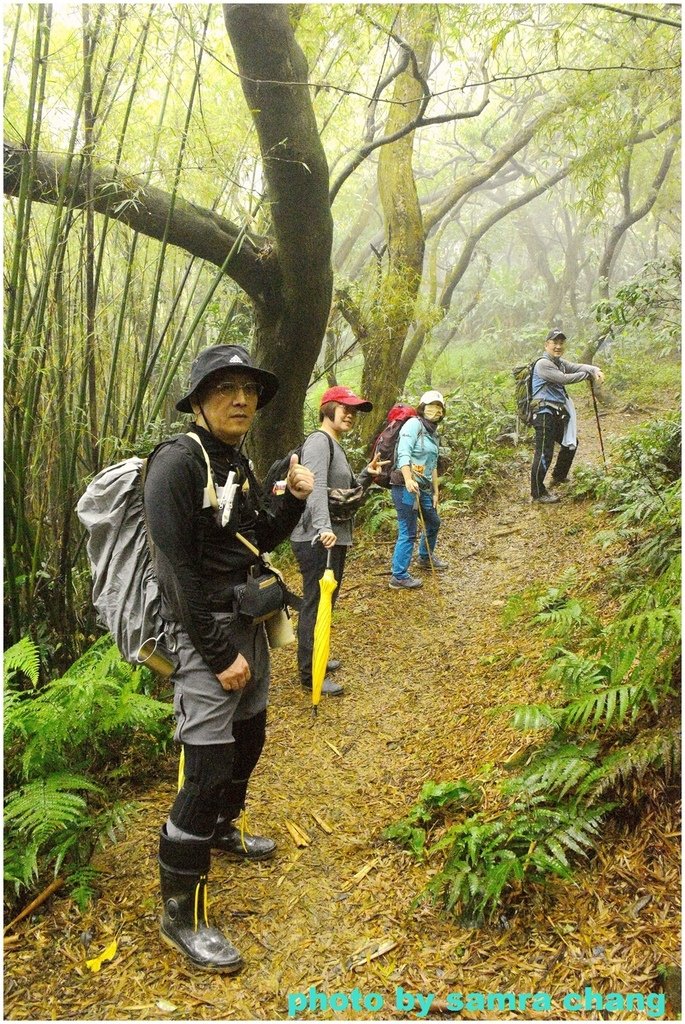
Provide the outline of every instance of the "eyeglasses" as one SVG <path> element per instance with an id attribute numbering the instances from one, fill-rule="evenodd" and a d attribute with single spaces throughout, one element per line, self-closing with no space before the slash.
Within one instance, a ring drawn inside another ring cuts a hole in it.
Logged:
<path id="1" fill-rule="evenodd" d="M 214 390 L 223 396 L 231 398 L 235 398 L 241 390 L 247 398 L 253 398 L 261 396 L 263 389 L 262 385 L 254 381 L 246 381 L 242 382 L 234 381 L 224 381 L 215 385 Z"/>

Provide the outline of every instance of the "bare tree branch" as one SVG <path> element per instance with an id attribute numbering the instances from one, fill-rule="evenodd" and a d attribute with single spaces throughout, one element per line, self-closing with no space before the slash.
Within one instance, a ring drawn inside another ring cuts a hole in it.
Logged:
<path id="1" fill-rule="evenodd" d="M 633 20 L 639 19 L 667 25 L 681 30 L 681 23 L 668 19 L 646 14 L 632 9 L 626 9 L 605 4 L 593 3 L 588 3 L 586 6 L 599 9 L 606 10 L 621 14 Z"/>

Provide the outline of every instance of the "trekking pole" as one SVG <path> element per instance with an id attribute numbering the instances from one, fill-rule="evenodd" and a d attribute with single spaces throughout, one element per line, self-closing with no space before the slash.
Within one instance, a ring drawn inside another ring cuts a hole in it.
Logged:
<path id="1" fill-rule="evenodd" d="M 419 517 L 421 524 L 426 545 L 426 548 L 433 578 L 435 580 L 435 570 L 431 551 L 428 540 L 427 531 L 420 498 L 420 491 L 417 497 L 417 505 Z"/>
<path id="2" fill-rule="evenodd" d="M 608 469 L 603 440 L 598 407 L 594 389 L 594 382 L 592 378 L 589 378 L 590 387 L 596 420 L 600 445 L 605 470 L 608 474 Z"/>

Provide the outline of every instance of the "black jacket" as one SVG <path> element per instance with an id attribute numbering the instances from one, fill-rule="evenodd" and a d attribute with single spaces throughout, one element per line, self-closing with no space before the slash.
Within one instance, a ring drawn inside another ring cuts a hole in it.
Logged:
<path id="1" fill-rule="evenodd" d="M 204 507 L 207 476 L 206 462 L 199 447 L 192 439 L 181 437 L 161 444 L 149 458 L 144 490 L 146 520 L 154 548 L 154 561 L 161 592 L 164 616 L 181 622 L 196 647 L 213 672 L 220 673 L 234 661 L 239 651 L 231 639 L 230 628 L 219 624 L 212 611 L 231 610 L 234 585 L 245 582 L 250 568 L 258 560 L 235 536 L 233 530 L 218 525 L 214 508 Z M 215 485 L 222 488 L 231 469 L 237 471 L 239 484 L 237 530 L 261 551 L 271 551 L 291 533 L 306 505 L 287 490 L 275 513 L 263 507 L 246 457 L 234 448 L 219 441 L 203 428 L 195 425 L 191 428 L 200 438 L 210 458 Z"/>

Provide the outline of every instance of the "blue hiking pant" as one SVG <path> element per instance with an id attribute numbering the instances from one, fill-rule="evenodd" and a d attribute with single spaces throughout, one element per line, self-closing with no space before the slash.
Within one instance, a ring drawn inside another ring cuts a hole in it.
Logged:
<path id="1" fill-rule="evenodd" d="M 395 545 L 392 562 L 392 573 L 396 578 L 405 579 L 409 577 L 409 568 L 417 535 L 419 516 L 416 495 L 409 493 L 404 485 L 391 486 L 392 499 L 397 513 L 398 525 L 398 537 Z M 421 558 L 428 559 L 428 548 L 432 552 L 435 546 L 441 521 L 439 516 L 433 505 L 432 492 L 425 490 L 420 490 L 418 497 L 425 526 L 425 533 L 421 524 L 421 536 L 418 552 Z"/>

